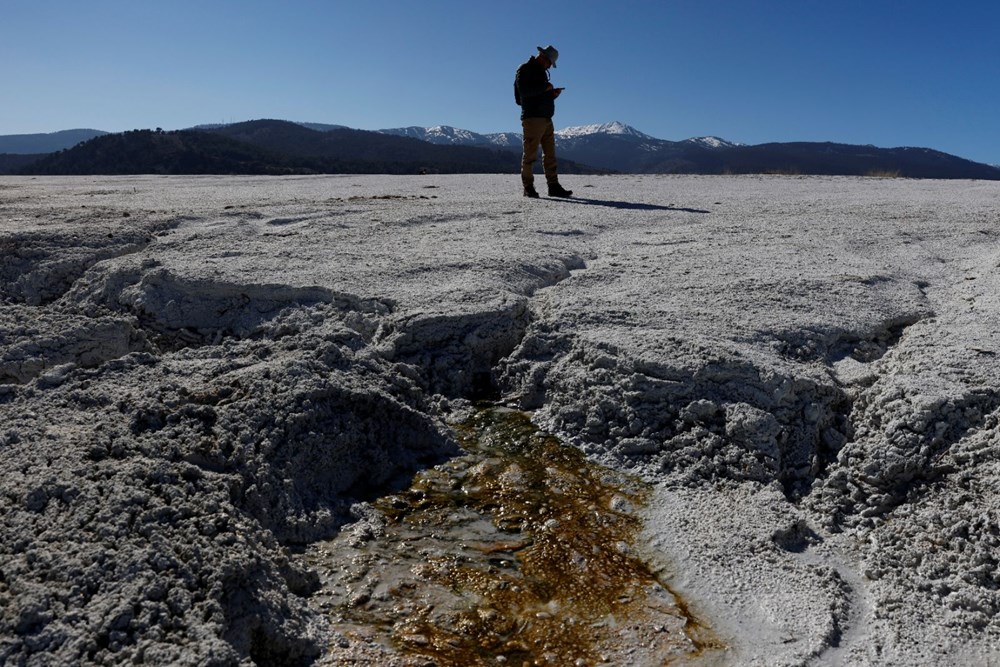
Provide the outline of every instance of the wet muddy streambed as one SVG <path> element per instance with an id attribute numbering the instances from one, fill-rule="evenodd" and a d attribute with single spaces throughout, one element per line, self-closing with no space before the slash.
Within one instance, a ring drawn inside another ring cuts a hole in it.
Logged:
<path id="1" fill-rule="evenodd" d="M 683 601 L 658 579 L 638 555 L 634 542 L 640 528 L 637 512 L 648 494 L 642 482 L 587 461 L 579 451 L 536 429 L 524 413 L 488 407 L 454 429 L 465 454 L 417 474 L 408 490 L 381 498 L 360 509 L 363 518 L 328 541 L 311 545 L 302 556 L 320 576 L 321 586 L 309 602 L 327 616 L 335 630 L 349 641 L 383 644 L 391 654 L 413 657 L 413 664 L 448 666 L 493 665 L 646 665 L 685 664 L 720 647 L 710 631 L 691 615 Z"/>

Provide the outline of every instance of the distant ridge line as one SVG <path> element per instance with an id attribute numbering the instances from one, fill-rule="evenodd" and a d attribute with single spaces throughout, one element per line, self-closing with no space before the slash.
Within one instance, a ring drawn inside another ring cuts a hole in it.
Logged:
<path id="1" fill-rule="evenodd" d="M 100 174 L 109 173 L 516 173 L 519 169 L 522 136 L 513 132 L 483 134 L 443 125 L 424 128 L 416 126 L 375 131 L 358 130 L 339 125 L 264 119 L 237 123 L 203 125 L 181 131 L 139 130 L 113 134 L 97 130 L 68 130 L 44 135 L 0 135 L 0 173 Z M 910 147 L 884 148 L 827 142 L 792 142 L 746 145 L 711 136 L 672 141 L 659 139 L 616 121 L 557 130 L 558 154 L 562 173 L 756 174 L 829 175 L 1000 180 L 1000 168 L 968 160 L 928 148 Z M 103 156 L 89 144 L 102 141 Z M 165 150 L 171 141 L 177 151 Z"/>

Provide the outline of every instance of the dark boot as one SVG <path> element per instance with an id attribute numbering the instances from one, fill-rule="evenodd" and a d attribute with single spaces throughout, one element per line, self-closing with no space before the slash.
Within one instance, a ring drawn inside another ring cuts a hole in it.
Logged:
<path id="1" fill-rule="evenodd" d="M 567 190 L 558 183 L 553 183 L 548 185 L 548 195 L 551 197 L 569 197 L 572 195 L 572 191 Z"/>
<path id="2" fill-rule="evenodd" d="M 524 196 L 531 198 L 539 198 L 539 193 L 535 189 L 533 185 L 525 185 L 524 188 Z"/>

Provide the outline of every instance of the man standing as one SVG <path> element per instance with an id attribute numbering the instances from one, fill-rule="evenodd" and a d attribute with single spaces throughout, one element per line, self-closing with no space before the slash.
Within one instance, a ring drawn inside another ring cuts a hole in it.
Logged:
<path id="1" fill-rule="evenodd" d="M 554 87 L 549 81 L 548 68 L 557 66 L 558 52 L 551 44 L 545 48 L 537 47 L 538 53 L 518 68 L 515 80 L 515 101 L 522 107 L 521 117 L 523 132 L 523 152 L 521 174 L 525 197 L 539 198 L 534 186 L 533 167 L 540 145 L 543 152 L 543 167 L 548 187 L 548 196 L 569 197 L 572 193 L 561 186 L 558 181 L 553 118 L 555 107 L 554 102 L 564 89 Z"/>

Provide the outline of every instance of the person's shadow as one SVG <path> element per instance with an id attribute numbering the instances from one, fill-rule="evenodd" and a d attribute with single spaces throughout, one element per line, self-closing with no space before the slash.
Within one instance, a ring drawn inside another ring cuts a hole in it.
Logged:
<path id="1" fill-rule="evenodd" d="M 712 213 L 707 210 L 670 206 L 609 200 L 603 200 L 578 197 L 571 197 L 569 198 L 548 198 L 549 201 L 555 201 L 594 206 L 601 206 L 626 210 L 669 211 L 704 214 Z"/>

